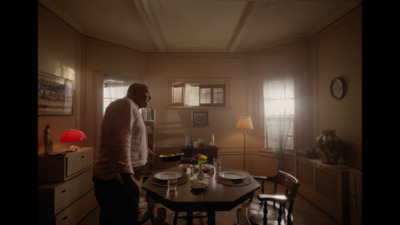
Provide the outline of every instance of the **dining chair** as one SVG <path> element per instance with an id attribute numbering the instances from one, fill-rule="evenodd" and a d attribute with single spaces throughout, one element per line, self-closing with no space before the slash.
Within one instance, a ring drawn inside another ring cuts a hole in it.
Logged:
<path id="1" fill-rule="evenodd" d="M 158 208 L 157 209 L 157 214 L 153 222 L 153 225 L 169 225 L 169 224 L 165 222 L 166 216 L 166 209 L 162 207 Z"/>
<path id="2" fill-rule="evenodd" d="M 261 193 L 247 201 L 243 203 L 243 207 L 248 209 L 248 218 L 252 224 L 262 224 L 266 225 L 268 220 L 277 220 L 280 225 L 282 221 L 282 214 L 287 215 L 283 219 L 284 224 L 291 225 L 293 224 L 293 218 L 292 214 L 294 202 L 297 192 L 297 190 L 300 184 L 297 178 L 290 174 L 279 170 L 277 174 L 271 177 L 261 176 L 252 176 L 256 180 L 261 181 Z M 265 193 L 265 189 L 266 184 L 273 185 L 273 189 L 272 193 Z M 288 209 L 285 208 L 288 203 Z"/>
<path id="3" fill-rule="evenodd" d="M 198 218 L 207 218 L 207 213 L 206 215 L 202 214 L 205 212 L 201 211 L 198 211 L 199 214 L 197 215 L 193 215 L 194 213 L 195 212 L 191 211 L 186 212 L 186 216 L 180 216 L 179 213 L 184 213 L 181 211 L 175 211 L 175 213 L 173 221 L 173 225 L 177 225 L 177 220 L 180 219 L 192 220 Z M 190 221 L 189 223 L 191 223 Z"/>
<path id="4" fill-rule="evenodd" d="M 236 225 L 251 225 L 251 224 L 248 218 L 247 214 L 248 210 L 245 208 L 238 208 L 236 213 L 237 217 L 238 224 Z"/>

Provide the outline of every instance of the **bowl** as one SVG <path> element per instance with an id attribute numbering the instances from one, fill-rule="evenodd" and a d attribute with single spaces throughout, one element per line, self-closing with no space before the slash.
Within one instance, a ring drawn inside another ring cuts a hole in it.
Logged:
<path id="1" fill-rule="evenodd" d="M 167 162 L 172 162 L 181 160 L 182 157 L 184 153 L 171 153 L 169 154 L 165 154 L 159 155 L 159 158 L 162 160 L 160 161 Z"/>
<path id="2" fill-rule="evenodd" d="M 208 173 L 212 168 L 213 170 L 214 166 L 210 164 L 202 164 L 202 166 L 203 172 Z M 195 165 L 196 169 L 196 172 L 199 168 L 199 165 Z"/>
<path id="3" fill-rule="evenodd" d="M 179 165 L 180 171 L 182 173 L 187 173 L 187 169 L 190 168 L 194 167 L 193 166 L 193 164 L 184 163 Z"/>

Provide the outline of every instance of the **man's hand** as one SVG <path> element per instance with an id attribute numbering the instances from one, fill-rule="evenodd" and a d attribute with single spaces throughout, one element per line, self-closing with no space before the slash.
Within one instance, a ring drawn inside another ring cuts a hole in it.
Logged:
<path id="1" fill-rule="evenodd" d="M 133 174 L 129 174 L 131 175 L 124 175 L 122 176 L 123 184 L 126 188 L 133 191 L 138 194 L 139 194 L 139 185 L 138 181 L 134 178 Z"/>

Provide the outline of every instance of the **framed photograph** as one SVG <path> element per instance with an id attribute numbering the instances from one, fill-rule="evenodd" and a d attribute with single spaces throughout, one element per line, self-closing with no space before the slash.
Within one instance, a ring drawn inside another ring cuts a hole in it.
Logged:
<path id="1" fill-rule="evenodd" d="M 68 79 L 49 74 L 38 72 L 38 115 L 73 115 L 73 81 Z"/>
<path id="2" fill-rule="evenodd" d="M 191 115 L 192 126 L 207 126 L 208 124 L 208 112 L 206 111 L 193 111 Z"/>

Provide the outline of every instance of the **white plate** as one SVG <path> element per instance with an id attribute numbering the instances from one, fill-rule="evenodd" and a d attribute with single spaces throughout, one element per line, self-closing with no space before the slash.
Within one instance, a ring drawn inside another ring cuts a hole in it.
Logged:
<path id="1" fill-rule="evenodd" d="M 164 180 L 180 178 L 181 177 L 181 173 L 173 171 L 162 171 L 164 172 L 160 172 L 154 175 L 155 178 L 160 180 Z"/>
<path id="2" fill-rule="evenodd" d="M 219 173 L 219 176 L 225 179 L 232 180 L 237 180 L 244 179 L 247 175 L 243 173 L 235 171 L 223 171 Z"/>

